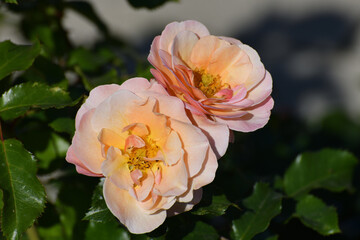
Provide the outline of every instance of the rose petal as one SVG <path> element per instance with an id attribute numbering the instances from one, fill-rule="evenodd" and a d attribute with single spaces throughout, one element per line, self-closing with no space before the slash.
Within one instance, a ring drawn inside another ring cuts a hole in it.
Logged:
<path id="1" fill-rule="evenodd" d="M 112 147 L 110 147 L 107 153 L 107 158 L 102 164 L 102 165 L 101 169 L 104 175 L 108 178 L 118 187 L 124 190 L 127 190 L 133 187 L 133 182 L 127 162 L 129 158 L 123 155 L 122 155 L 120 150 L 116 148 Z"/>
<path id="2" fill-rule="evenodd" d="M 108 85 L 102 85 L 92 89 L 88 97 L 85 102 L 80 108 L 77 113 L 75 120 L 76 124 L 76 129 L 78 128 L 82 117 L 85 113 L 91 109 L 95 108 L 103 101 L 109 96 L 120 89 L 120 86 L 116 84 L 112 84 Z"/>
<path id="3" fill-rule="evenodd" d="M 215 117 L 216 121 L 224 123 L 228 125 L 230 129 L 243 132 L 249 132 L 254 131 L 265 126 L 269 119 L 270 114 L 274 104 L 273 99 L 269 96 L 266 100 L 261 103 L 246 110 L 248 113 L 238 118 L 228 119 L 217 117 Z"/>
<path id="4" fill-rule="evenodd" d="M 185 203 L 177 202 L 167 211 L 167 214 L 169 217 L 172 216 L 179 214 L 183 212 L 191 210 L 193 207 L 195 205 L 200 202 L 200 201 L 202 197 L 202 189 L 198 189 L 200 190 L 195 190 L 193 194 L 193 199 L 189 202 Z"/>
<path id="5" fill-rule="evenodd" d="M 89 176 L 95 176 L 100 177 L 103 175 L 101 174 L 97 174 L 92 172 L 88 169 L 86 167 L 81 161 L 77 158 L 73 149 L 73 145 L 71 145 L 68 150 L 66 156 L 66 161 L 75 165 L 76 165 L 76 171 L 81 174 L 83 174 Z"/>
<path id="6" fill-rule="evenodd" d="M 159 211 L 153 214 L 149 214 L 143 210 L 138 203 L 128 192 L 117 187 L 110 181 L 106 178 L 104 185 L 104 197 L 107 205 L 111 212 L 119 219 L 121 223 L 125 225 L 131 233 L 139 234 L 149 232 L 155 229 L 159 226 L 165 221 L 166 215 L 166 211 Z"/>
<path id="7" fill-rule="evenodd" d="M 186 154 L 184 159 L 188 167 L 189 173 L 189 177 L 192 177 L 198 173 L 201 169 L 206 156 L 207 150 L 210 147 L 209 142 L 205 135 L 201 131 L 199 128 L 197 128 L 190 124 L 185 123 L 175 120 L 171 119 L 170 122 L 171 128 L 178 132 L 181 136 L 181 140 Z"/>
<path id="8" fill-rule="evenodd" d="M 78 160 L 90 171 L 96 174 L 101 174 L 101 163 L 105 160 L 101 152 L 101 145 L 97 138 L 98 133 L 93 129 L 92 122 L 91 124 L 96 109 L 91 109 L 83 115 L 80 122 L 76 132 L 75 133 L 72 143 L 73 150 L 76 154 Z"/>
<path id="9" fill-rule="evenodd" d="M 215 122 L 210 120 L 203 116 L 195 114 L 192 115 L 193 122 L 195 125 L 199 127 L 208 139 L 210 143 L 212 149 L 216 155 L 218 159 L 224 155 L 227 149 L 229 141 L 229 131 L 230 133 L 228 126 L 225 124 Z"/>
<path id="10" fill-rule="evenodd" d="M 141 181 L 141 184 L 135 187 L 134 188 L 135 193 L 138 201 L 142 201 L 146 199 L 149 195 L 153 188 L 154 184 L 154 176 L 151 170 L 147 170 L 145 175 Z"/>
<path id="11" fill-rule="evenodd" d="M 166 166 L 162 168 L 162 181 L 154 186 L 154 193 L 158 194 L 159 195 L 167 197 L 170 196 L 176 196 L 180 195 L 186 191 L 187 189 L 188 175 L 187 171 L 186 166 L 183 160 L 179 160 L 175 165 L 170 166 Z"/>

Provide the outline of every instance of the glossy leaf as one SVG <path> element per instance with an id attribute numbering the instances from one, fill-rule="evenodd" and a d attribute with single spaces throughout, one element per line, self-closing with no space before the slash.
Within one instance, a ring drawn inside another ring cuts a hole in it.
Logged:
<path id="1" fill-rule="evenodd" d="M 213 227 L 203 222 L 199 221 L 198 221 L 195 226 L 194 230 L 183 238 L 185 240 L 210 240 L 214 239 L 215 240 L 219 239 L 219 236 L 216 231 Z"/>
<path id="2" fill-rule="evenodd" d="M 72 137 L 75 131 L 75 122 L 73 118 L 58 118 L 49 124 L 49 126 L 53 128 L 55 131 L 59 132 L 63 132 L 68 133 Z"/>
<path id="3" fill-rule="evenodd" d="M 31 66 L 34 60 L 40 52 L 40 45 L 38 42 L 31 46 L 21 45 L 14 45 L 11 41 L 7 40 L 7 41 L 0 42 L 0 80 L 2 79 L 11 73 L 15 71 L 24 70 Z M 11 3 L 16 3 L 16 1 L 12 0 Z"/>
<path id="4" fill-rule="evenodd" d="M 296 216 L 300 218 L 301 222 L 305 225 L 313 229 L 323 235 L 329 235 L 341 232 L 338 225 L 338 217 L 335 208 L 327 206 L 322 200 L 312 195 L 307 195 L 300 200 L 299 200 L 296 206 Z"/>
<path id="5" fill-rule="evenodd" d="M 4 207 L 1 218 L 1 228 L 7 239 L 19 239 L 21 235 L 34 221 L 40 214 L 43 211 L 45 202 L 45 192 L 43 187 L 40 183 L 36 176 L 36 161 L 33 156 L 29 152 L 25 150 L 20 142 L 12 139 L 1 142 L 0 151 L 0 187 L 4 192 Z"/>
<path id="6" fill-rule="evenodd" d="M 9 3 L 18 4 L 17 0 L 5 0 L 6 3 Z"/>
<path id="7" fill-rule="evenodd" d="M 88 212 L 86 214 L 84 218 L 84 220 L 90 220 L 96 222 L 108 222 L 115 221 L 115 218 L 108 208 L 105 202 L 103 195 L 103 190 L 104 178 L 102 178 L 97 186 L 94 191 L 92 199 L 92 203 L 90 208 Z"/>
<path id="8" fill-rule="evenodd" d="M 44 109 L 53 107 L 60 108 L 74 104 L 68 92 L 57 86 L 53 87 L 48 86 L 42 83 L 23 83 L 25 84 L 20 84 L 13 87 L 8 91 L 3 94 L 0 100 L 0 115 L 3 119 L 7 120 L 15 118 L 23 114 L 30 108 L 40 108 Z"/>
<path id="9" fill-rule="evenodd" d="M 85 240 L 97 240 L 101 239 L 112 240 L 130 240 L 130 235 L 119 223 L 115 222 L 110 222 L 102 223 L 98 222 L 90 221 L 85 233 Z"/>
<path id="10" fill-rule="evenodd" d="M 355 165 L 357 164 L 357 160 L 351 153 L 341 150 L 326 149 L 316 152 L 308 152 L 298 156 L 294 163 L 287 170 L 284 177 L 284 184 L 285 192 L 291 197 L 297 198 L 305 195 L 313 189 L 322 188 L 337 192 L 347 189 L 351 189 L 351 181 Z"/>
<path id="11" fill-rule="evenodd" d="M 192 210 L 192 214 L 199 215 L 204 215 L 219 216 L 224 215 L 229 206 L 239 207 L 238 206 L 232 203 L 227 199 L 225 195 L 220 195 L 218 196 L 212 196 L 212 200 L 210 205 L 202 207 L 199 208 L 193 211 Z"/>
<path id="12" fill-rule="evenodd" d="M 271 219 L 280 213 L 281 209 L 281 203 L 282 195 L 274 191 L 270 188 L 268 184 L 262 183 L 255 184 L 253 193 L 250 197 L 246 198 L 243 202 L 244 206 L 253 211 L 248 211 L 243 214 L 238 220 L 233 221 L 232 230 L 231 234 L 233 239 L 244 240 L 248 240 L 252 239 L 255 235 L 262 232 L 266 230 L 270 223 Z"/>

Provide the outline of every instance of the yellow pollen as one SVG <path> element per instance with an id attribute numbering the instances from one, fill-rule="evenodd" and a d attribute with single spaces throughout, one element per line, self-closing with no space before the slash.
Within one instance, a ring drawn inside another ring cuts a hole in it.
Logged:
<path id="1" fill-rule="evenodd" d="M 142 171 L 146 171 L 147 169 L 152 168 L 153 165 L 159 161 L 150 161 L 143 159 L 146 158 L 152 158 L 156 156 L 158 151 L 159 151 L 159 147 L 155 144 L 157 143 L 151 139 L 147 137 L 147 138 L 143 139 L 145 142 L 145 146 L 141 148 L 129 148 L 125 151 L 129 157 L 127 162 L 129 170 L 132 171 L 136 169 L 138 169 Z"/>
<path id="2" fill-rule="evenodd" d="M 194 71 L 194 79 L 195 87 L 199 88 L 205 95 L 205 96 L 209 98 L 214 96 L 218 91 L 222 89 L 222 85 L 221 80 L 219 75 L 214 76 L 214 75 L 208 73 L 207 74 L 205 70 L 196 68 Z"/>

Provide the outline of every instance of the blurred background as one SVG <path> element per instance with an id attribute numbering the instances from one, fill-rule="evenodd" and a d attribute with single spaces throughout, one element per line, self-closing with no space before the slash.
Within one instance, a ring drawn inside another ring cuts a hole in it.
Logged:
<path id="1" fill-rule="evenodd" d="M 153 10 L 133 8 L 126 0 L 89 0 L 95 11 L 107 27 L 110 34 L 126 42 L 134 47 L 145 56 L 147 55 L 153 38 L 170 22 L 191 19 L 197 20 L 206 25 L 212 34 L 231 36 L 237 38 L 256 49 L 259 53 L 266 67 L 272 75 L 274 80 L 274 87 L 275 111 L 291 112 L 302 119 L 312 122 L 320 119 L 329 111 L 340 109 L 344 111 L 355 121 L 359 120 L 360 106 L 360 2 L 352 0 L 275 0 L 271 1 L 261 0 L 228 0 L 224 1 L 212 0 L 181 0 L 177 2 L 169 2 L 162 6 Z M 64 11 L 63 25 L 74 45 L 90 47 L 103 39 L 104 35 L 96 25 L 73 10 L 69 9 Z M 22 17 L 8 11 L 3 11 L 0 25 L 0 40 L 10 39 L 17 44 L 27 42 L 17 27 Z"/>
<path id="2" fill-rule="evenodd" d="M 264 128 L 249 134 L 235 133 L 235 142 L 229 145 L 227 153 L 221 160 L 215 181 L 205 188 L 205 193 L 224 194 L 232 202 L 241 205 L 242 200 L 250 195 L 255 181 L 264 181 L 275 185 L 298 154 L 304 151 L 314 151 L 327 147 L 348 150 L 360 158 L 360 0 L 218 0 L 100 0 L 78 1 L 46 0 L 18 0 L 19 5 L 5 4 L 0 0 L 0 41 L 9 40 L 18 44 L 41 42 L 43 51 L 29 70 L 7 79 L 7 85 L 0 85 L 0 90 L 8 90 L 12 84 L 30 81 L 43 81 L 49 84 L 69 85 L 68 90 L 75 97 L 88 94 L 89 90 L 100 84 L 119 83 L 130 77 L 137 76 L 151 77 L 149 70 L 150 66 L 146 59 L 153 39 L 169 22 L 193 19 L 202 22 L 212 34 L 234 37 L 251 46 L 258 52 L 267 70 L 272 74 L 275 105 L 269 122 Z M 78 175 L 72 166 L 63 160 L 70 144 L 72 135 L 54 133 L 47 123 L 58 117 L 68 116 L 73 119 L 81 103 L 73 107 L 59 110 L 49 109 L 39 116 L 35 114 L 4 127 L 10 136 L 21 140 L 26 148 L 37 156 L 40 176 L 49 176 L 58 169 L 70 171 L 71 175 L 56 177 L 46 185 L 49 203 L 44 213 L 38 221 L 39 236 L 45 236 L 55 229 L 59 216 L 58 202 L 76 209 L 76 219 L 71 227 L 69 239 L 82 239 L 88 223 L 82 219 L 90 204 L 90 198 L 97 180 Z M 329 239 L 360 240 L 360 192 L 360 170 L 359 165 L 355 171 L 353 192 L 332 193 L 320 190 L 314 192 L 328 204 L 337 208 L 342 234 L 325 237 L 302 225 L 298 219 L 291 217 L 295 205 L 292 199 L 284 199 L 282 213 L 272 221 L 269 229 L 254 239 L 264 239 L 277 233 L 280 240 Z M 220 236 L 228 238 L 232 219 L 238 219 L 241 213 L 235 208 L 230 208 L 225 215 L 215 218 L 198 218 L 215 227 Z M 169 234 L 169 239 L 175 235 L 179 238 L 189 233 L 194 226 L 194 216 L 188 212 L 176 218 L 169 218 L 165 224 L 175 226 Z M 134 2 L 142 2 L 146 4 L 167 2 L 163 5 L 151 9 L 134 6 Z M 87 232 L 88 239 L 92 239 L 92 232 Z"/>

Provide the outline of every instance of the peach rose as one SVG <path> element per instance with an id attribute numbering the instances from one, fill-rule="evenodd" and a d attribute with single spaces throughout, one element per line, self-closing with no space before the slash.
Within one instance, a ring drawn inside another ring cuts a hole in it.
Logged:
<path id="1" fill-rule="evenodd" d="M 143 233 L 152 231 L 164 222 L 166 216 L 189 210 L 201 199 L 201 187 L 213 181 L 217 167 L 217 159 L 207 138 L 200 129 L 192 125 L 185 112 L 184 103 L 175 97 L 169 96 L 163 87 L 154 81 L 150 82 L 142 78 L 133 78 L 120 85 L 103 85 L 92 90 L 89 97 L 79 110 L 76 116 L 76 131 L 71 145 L 67 153 L 66 160 L 76 165 L 76 169 L 79 173 L 91 176 L 105 177 L 103 192 L 106 203 L 112 213 L 133 233 Z"/>
<path id="2" fill-rule="evenodd" d="M 273 100 L 270 95 L 272 91 L 272 79 L 270 75 L 265 69 L 256 51 L 250 47 L 233 38 L 212 36 L 204 25 L 196 21 L 185 21 L 183 22 L 174 22 L 167 25 L 161 35 L 156 37 L 153 41 L 148 59 L 151 64 L 156 68 L 151 71 L 156 80 L 166 88 L 170 95 L 176 96 L 184 101 L 194 117 L 198 125 L 202 127 L 199 119 L 203 116 L 217 123 L 226 124 L 230 129 L 243 132 L 253 131 L 262 127 L 268 122 L 270 111 L 273 107 Z"/>

